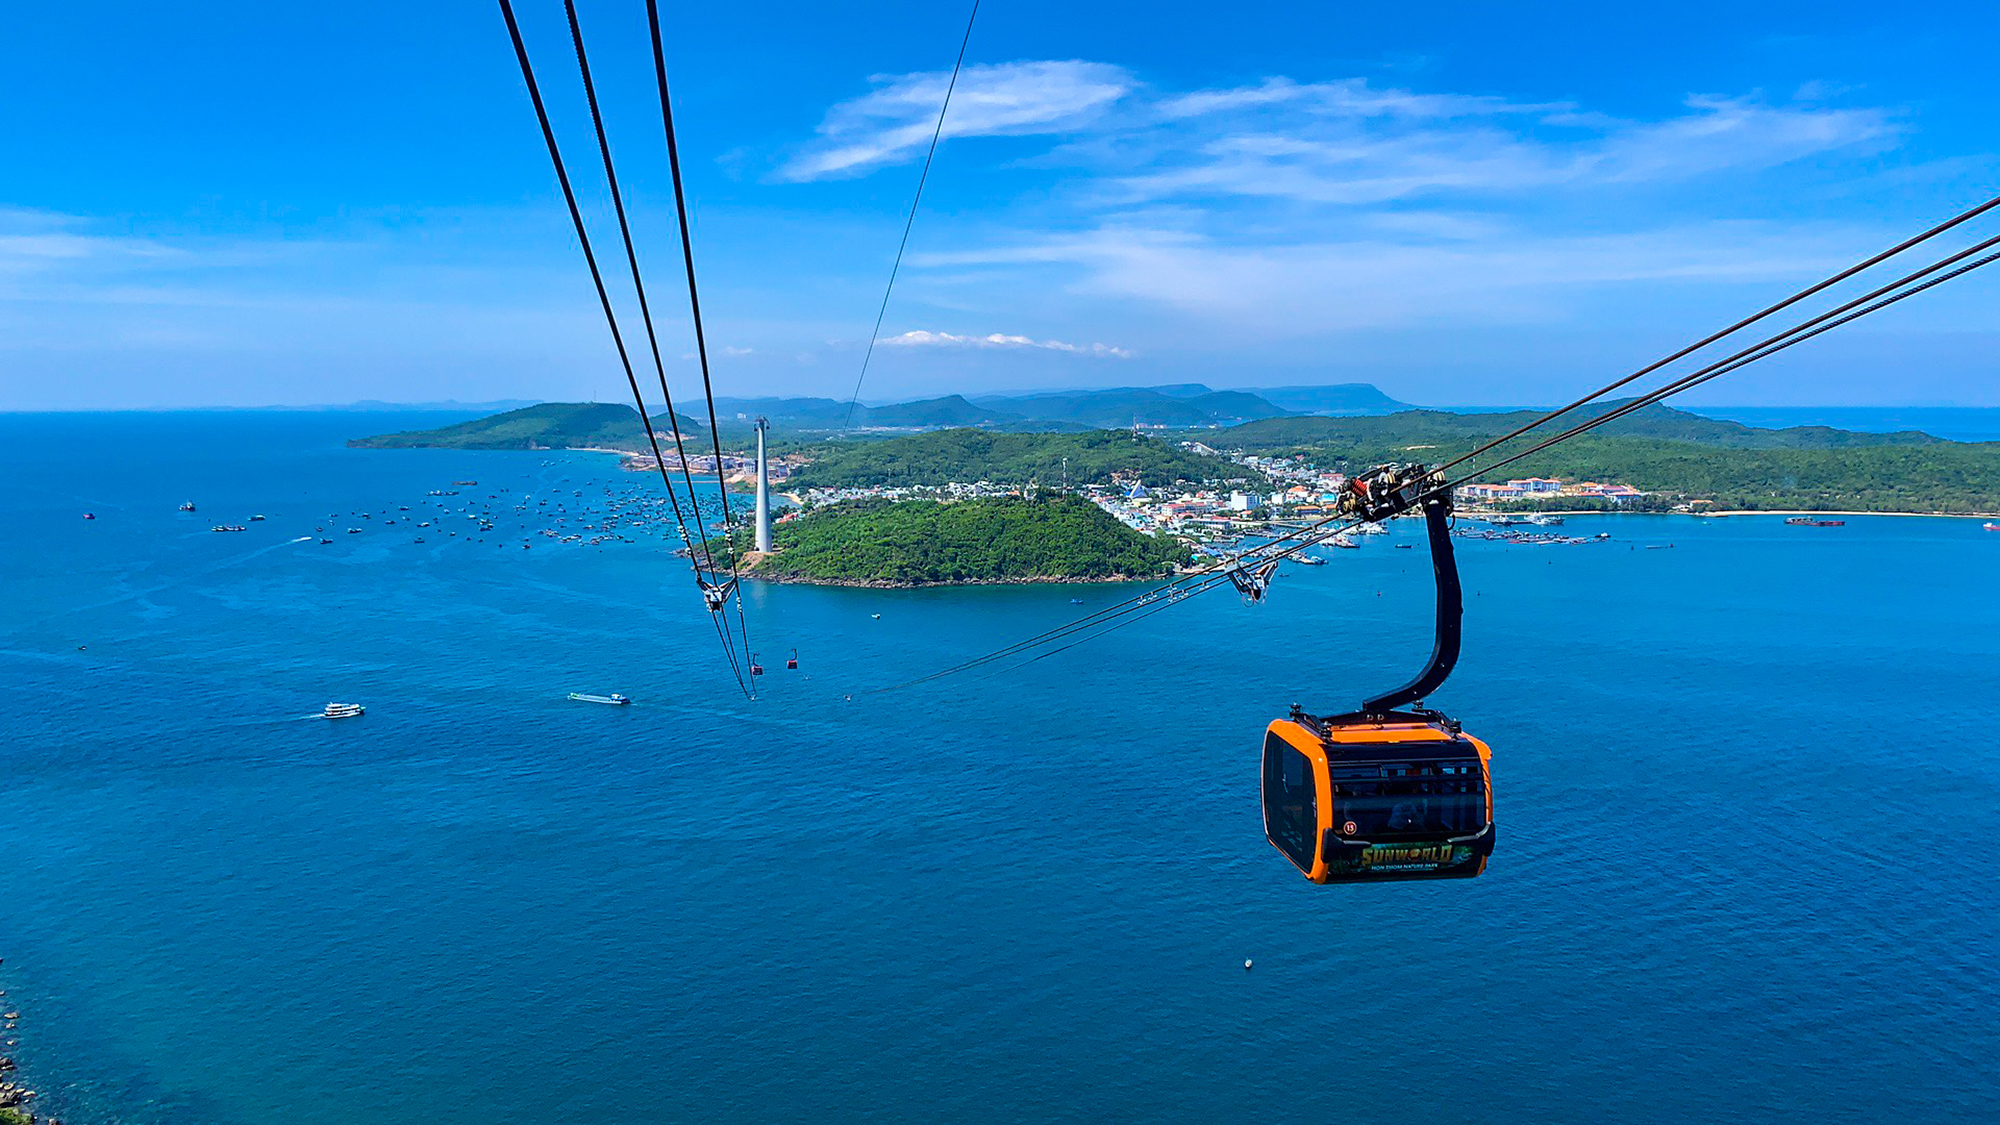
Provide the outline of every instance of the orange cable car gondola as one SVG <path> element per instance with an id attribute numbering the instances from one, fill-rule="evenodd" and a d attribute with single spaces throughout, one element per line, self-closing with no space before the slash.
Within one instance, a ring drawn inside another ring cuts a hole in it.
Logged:
<path id="1" fill-rule="evenodd" d="M 1451 498 L 1441 473 L 1421 465 L 1388 465 L 1352 480 L 1342 500 L 1344 510 L 1371 522 L 1420 507 L 1426 523 L 1437 593 L 1434 651 L 1424 669 L 1404 687 L 1366 700 L 1358 711 L 1325 717 L 1310 716 L 1297 706 L 1267 728 L 1262 757 L 1262 802 L 1267 839 L 1310 881 L 1321 884 L 1475 877 L 1483 872 L 1494 845 L 1489 747 L 1442 713 L 1424 707 L 1423 698 L 1443 684 L 1458 660 L 1463 601 L 1450 532 Z"/>

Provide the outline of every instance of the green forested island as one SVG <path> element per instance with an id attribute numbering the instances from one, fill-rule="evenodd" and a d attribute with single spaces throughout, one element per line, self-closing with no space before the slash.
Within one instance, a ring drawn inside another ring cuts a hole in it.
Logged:
<path id="1" fill-rule="evenodd" d="M 1220 480 L 1264 482 L 1263 475 L 1223 458 L 1190 452 L 1170 439 L 1137 436 L 1129 430 L 1100 430 L 1081 433 L 1000 433 L 967 429 L 952 429 L 873 441 L 812 446 L 803 450 L 812 460 L 793 475 L 793 487 L 857 488 L 875 486 L 931 486 L 976 482 L 1061 484 L 1066 474 L 1070 485 L 1109 484 L 1117 477 L 1135 478 L 1150 484 Z"/>
<path id="2" fill-rule="evenodd" d="M 2000 510 L 2000 443 L 1958 443 L 1915 431 L 1863 433 L 1816 426 L 1769 429 L 1712 419 L 1655 404 L 1503 468 L 1496 479 L 1539 477 L 1624 483 L 1652 494 L 1624 510 L 1664 509 L 1689 500 L 1710 501 L 1717 509 L 1983 513 Z M 1264 455 L 1304 455 L 1321 464 L 1363 466 L 1393 460 L 1445 461 L 1540 417 L 1537 411 L 1480 414 L 1414 411 L 1378 417 L 1269 419 L 1223 430 L 1206 440 L 1217 447 Z M 1502 448 L 1481 463 L 1515 452 L 1619 405 L 1610 402 L 1582 410 Z M 1545 501 L 1540 506 L 1579 507 L 1573 502 Z"/>
<path id="3" fill-rule="evenodd" d="M 347 445 L 358 448 L 440 448 L 486 450 L 512 450 L 594 448 L 641 452 L 649 449 L 642 421 L 634 408 L 620 404 L 588 403 L 543 403 L 432 430 L 403 432 L 351 439 Z M 707 429 L 683 415 L 679 418 L 684 434 L 691 430 L 706 439 Z M 664 416 L 653 419 L 666 441 Z"/>
<path id="4" fill-rule="evenodd" d="M 1067 580 L 1139 579 L 1162 575 L 1190 558 L 1189 549 L 1169 537 L 1146 535 L 1125 526 L 1086 498 L 1047 491 L 1023 497 L 989 497 L 957 501 L 868 499 L 823 506 L 774 527 L 774 553 L 763 556 L 751 573 L 764 578 L 838 584 L 898 586 Z"/>
<path id="5" fill-rule="evenodd" d="M 1709 501 L 1719 508 L 1986 513 L 2000 511 L 2000 443 L 1952 442 L 1919 432 L 1867 433 L 1823 427 L 1759 428 L 1653 405 L 1500 470 L 1501 478 L 1537 476 L 1624 483 L 1652 494 L 1626 508 L 1665 508 L 1691 500 Z M 1185 448 L 1177 435 L 1138 436 L 1130 430 L 1019 433 L 960 428 L 887 436 L 876 434 L 818 440 L 801 432 L 773 438 L 772 451 L 791 456 L 793 488 L 921 487 L 973 482 L 1061 484 L 1086 485 L 1138 480 L 1150 485 L 1237 481 L 1261 488 L 1269 482 L 1256 470 Z M 1263 456 L 1303 455 L 1324 466 L 1354 468 L 1395 460 L 1443 461 L 1539 417 L 1539 412 L 1467 413 L 1410 409 L 1387 415 L 1273 417 L 1225 428 L 1182 431 L 1213 448 Z M 637 413 L 623 404 L 547 403 L 437 429 L 353 439 L 349 445 L 368 448 L 552 449 L 609 448 L 643 453 L 647 448 Z M 748 424 L 732 415 L 722 431 L 724 449 L 741 454 L 751 442 Z M 956 416 L 964 399 L 925 402 L 908 420 Z M 1550 435 L 1619 405 L 1598 404 L 1537 433 Z M 682 417 L 683 432 L 705 449 L 710 439 L 697 421 Z M 833 400 L 787 400 L 832 407 Z M 904 418 L 890 408 L 878 408 L 883 417 Z M 1525 450 L 1539 436 L 1510 446 Z"/>

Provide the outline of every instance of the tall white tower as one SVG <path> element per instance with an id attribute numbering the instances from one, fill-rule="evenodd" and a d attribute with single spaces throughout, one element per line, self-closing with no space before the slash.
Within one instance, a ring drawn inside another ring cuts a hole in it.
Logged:
<path id="1" fill-rule="evenodd" d="M 769 484 L 765 437 L 768 426 L 767 418 L 761 416 L 756 419 L 755 426 L 757 438 L 755 510 L 755 549 L 760 552 L 769 552 L 772 546 L 769 510 Z"/>

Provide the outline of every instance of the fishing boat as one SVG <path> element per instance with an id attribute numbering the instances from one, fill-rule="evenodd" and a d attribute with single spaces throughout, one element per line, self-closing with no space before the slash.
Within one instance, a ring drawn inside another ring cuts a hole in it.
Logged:
<path id="1" fill-rule="evenodd" d="M 193 512 L 197 510 L 195 503 L 191 501 L 184 501 L 177 509 L 182 512 Z"/>
<path id="2" fill-rule="evenodd" d="M 1343 549 L 1358 549 L 1359 545 L 1344 533 L 1334 535 L 1328 542 L 1333 547 Z"/>
<path id="3" fill-rule="evenodd" d="M 1845 520 L 1824 520 L 1811 517 L 1800 516 L 1787 518 L 1785 524 L 1795 526 L 1830 527 L 1844 526 Z"/>
<path id="4" fill-rule="evenodd" d="M 226 532 L 239 532 L 246 531 L 247 527 L 243 525 L 217 525 L 210 528 L 211 532 L 221 533 Z"/>
<path id="5" fill-rule="evenodd" d="M 324 708 L 323 717 L 327 719 L 336 719 L 364 715 L 365 708 L 362 704 L 330 702 Z"/>
<path id="6" fill-rule="evenodd" d="M 1303 566 L 1318 566 L 1325 565 L 1326 561 L 1320 557 L 1303 554 L 1300 554 L 1294 557 L 1294 561 Z"/>
<path id="7" fill-rule="evenodd" d="M 618 693 L 602 694 L 574 692 L 568 694 L 568 700 L 621 706 L 630 704 L 631 700 L 627 697 Z"/>
<path id="8" fill-rule="evenodd" d="M 1531 514 L 1525 518 L 1529 524 L 1537 526 L 1560 526 L 1564 523 L 1563 517 L 1545 514 Z"/>

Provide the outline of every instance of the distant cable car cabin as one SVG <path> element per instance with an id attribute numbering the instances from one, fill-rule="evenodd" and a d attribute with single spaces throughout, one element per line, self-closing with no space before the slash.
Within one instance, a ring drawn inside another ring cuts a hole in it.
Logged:
<path id="1" fill-rule="evenodd" d="M 1373 521 L 1420 507 L 1426 521 L 1437 591 L 1436 638 L 1432 657 L 1417 677 L 1399 689 L 1364 701 L 1359 711 L 1319 718 L 1297 708 L 1268 726 L 1263 748 L 1262 801 L 1267 839 L 1312 882 L 1322 884 L 1475 877 L 1483 872 L 1495 842 L 1489 747 L 1421 701 L 1447 679 L 1459 656 L 1462 596 L 1450 534 L 1451 497 L 1441 474 L 1417 465 L 1391 465 L 1372 470 L 1351 482 L 1341 501 L 1348 512 Z"/>

